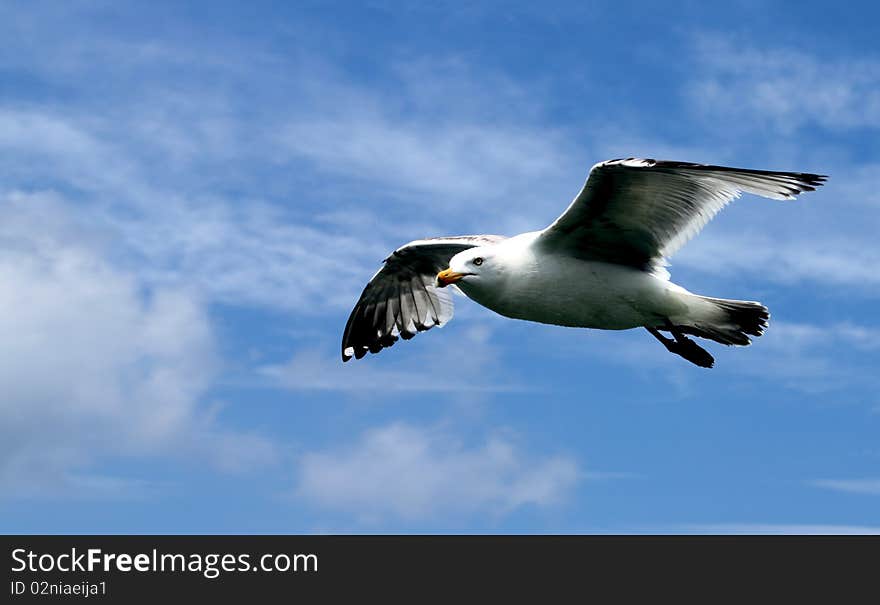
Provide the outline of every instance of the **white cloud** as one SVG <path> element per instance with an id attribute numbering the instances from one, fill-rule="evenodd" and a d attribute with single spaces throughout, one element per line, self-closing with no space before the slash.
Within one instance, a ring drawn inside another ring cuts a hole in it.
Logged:
<path id="1" fill-rule="evenodd" d="M 130 157 L 115 145 L 114 137 L 103 136 L 97 127 L 89 128 L 67 115 L 48 109 L 25 109 L 0 106 L 0 149 L 8 153 L 0 171 L 8 183 L 39 181 L 49 186 L 61 182 L 67 187 L 90 192 L 123 193 L 127 199 L 150 198 L 144 182 L 140 181 Z"/>
<path id="2" fill-rule="evenodd" d="M 740 355 L 730 356 L 729 371 L 735 374 L 743 374 L 805 393 L 820 394 L 837 391 L 846 391 L 858 386 L 876 388 L 880 383 L 873 369 L 874 352 L 878 348 L 877 339 L 880 335 L 880 328 L 844 322 L 831 323 L 822 325 L 777 321 L 772 320 L 768 331 L 746 351 L 740 351 Z M 862 355 L 852 355 L 853 350 L 860 351 Z"/>
<path id="3" fill-rule="evenodd" d="M 786 321 L 771 318 L 769 329 L 748 347 L 727 347 L 704 340 L 701 344 L 716 357 L 716 365 L 710 372 L 714 379 L 726 376 L 732 380 L 739 379 L 742 385 L 762 384 L 810 395 L 851 392 L 858 388 L 876 389 L 880 382 L 874 367 L 880 340 L 880 326 L 861 324 L 839 318 L 826 324 Z M 699 381 L 705 373 L 677 356 L 670 354 L 642 329 L 621 333 L 596 331 L 590 333 L 589 347 L 567 333 L 552 330 L 536 332 L 536 340 L 530 343 L 529 348 L 542 350 L 566 360 L 574 355 L 588 355 L 601 364 L 625 365 L 633 375 L 654 382 L 659 376 L 682 394 L 695 395 L 701 387 Z M 536 389 L 544 386 L 537 382 Z"/>
<path id="4" fill-rule="evenodd" d="M 225 431 L 205 408 L 203 399 L 217 369 L 212 329 L 198 297 L 184 290 L 147 288 L 133 275 L 111 265 L 92 234 L 69 215 L 55 196 L 12 194 L 0 197 L 0 392 L 0 412 L 4 420 L 0 435 L 0 481 L 19 495 L 69 489 L 130 485 L 130 480 L 88 477 L 89 466 L 107 456 L 195 456 L 223 468 L 245 467 L 273 459 L 275 446 L 258 436 Z"/>
<path id="5" fill-rule="evenodd" d="M 90 112 L 87 106 L 0 106 L 0 146 L 11 158 L 0 169 L 6 182 L 74 190 L 79 213 L 87 214 L 113 238 L 121 258 L 138 263 L 138 270 L 159 285 L 196 287 L 207 298 L 225 302 L 311 312 L 315 299 L 332 308 L 347 306 L 385 256 L 404 242 L 432 235 L 490 231 L 513 232 L 531 225 L 520 216 L 534 210 L 536 200 L 555 200 L 543 219 L 549 222 L 578 187 L 577 181 L 555 196 L 551 191 L 571 161 L 558 134 L 517 119 L 530 113 L 525 108 L 488 122 L 482 119 L 488 107 L 509 106 L 518 93 L 509 83 L 456 115 L 433 119 L 427 106 L 438 101 L 424 98 L 426 88 L 436 87 L 455 99 L 454 88 L 481 89 L 469 76 L 454 69 L 437 74 L 423 61 L 418 76 L 401 67 L 401 87 L 393 94 L 343 83 L 331 68 L 303 67 L 286 72 L 279 86 L 289 90 L 298 103 L 266 106 L 259 116 L 236 114 L 230 91 L 177 93 L 161 82 L 125 105 L 125 111 Z M 231 69 L 227 75 L 235 79 L 247 77 Z"/>
<path id="6" fill-rule="evenodd" d="M 691 525 L 665 531 L 673 533 L 730 534 L 752 535 L 759 534 L 784 535 L 875 535 L 880 534 L 880 527 L 875 526 L 821 524 L 789 524 L 759 523 L 725 523 L 727 524 Z"/>
<path id="7" fill-rule="evenodd" d="M 869 478 L 865 479 L 819 479 L 807 482 L 812 486 L 837 491 L 862 494 L 880 495 L 880 479 L 874 478 Z"/>
<path id="8" fill-rule="evenodd" d="M 527 217 L 534 216 L 548 224 L 576 193 L 591 164 L 582 144 L 541 118 L 543 104 L 521 86 L 493 72 L 476 72 L 456 60 L 414 58 L 397 64 L 386 76 L 391 82 L 382 88 L 359 86 L 327 65 L 306 67 L 295 86 L 299 92 L 297 106 L 281 119 L 271 144 L 278 145 L 286 161 L 305 160 L 326 180 L 358 183 L 382 195 L 392 216 L 428 216 L 433 223 L 446 224 L 449 233 L 486 232 L 513 233 L 542 226 Z M 567 179 L 576 174 L 574 183 Z"/>
<path id="9" fill-rule="evenodd" d="M 819 56 L 790 48 L 758 48 L 732 37 L 715 35 L 700 37 L 696 45 L 698 76 L 691 84 L 688 92 L 692 101 L 700 111 L 713 118 L 724 116 L 726 124 L 733 118 L 738 126 L 749 124 L 760 127 L 771 126 L 783 132 L 789 132 L 803 126 L 816 125 L 833 130 L 880 127 L 880 57 L 843 58 Z"/>
<path id="10" fill-rule="evenodd" d="M 60 116 L 45 110 L 20 111 L 0 108 L 0 148 L 9 151 L 10 159 L 0 170 L 9 182 L 39 182 L 74 192 L 67 196 L 54 196 L 59 211 L 79 218 L 80 223 L 106 241 L 117 262 L 131 270 L 149 284 L 172 288 L 185 287 L 210 300 L 313 312 L 315 299 L 333 308 L 349 305 L 369 276 L 396 245 L 388 230 L 370 211 L 344 227 L 339 223 L 352 217 L 343 212 L 323 212 L 304 222 L 304 215 L 257 198 L 237 199 L 187 191 L 189 183 L 155 169 L 129 145 L 128 133 L 137 127 L 136 120 L 127 126 L 94 119 L 85 122 L 74 115 Z M 199 137 L 190 133 L 191 123 L 169 121 L 163 127 L 191 143 Z M 409 225 L 416 238 L 433 230 L 414 223 Z M 149 147 L 150 140 L 137 140 L 138 147 Z M 151 141 L 165 152 L 165 140 Z M 369 229 L 371 237 L 360 237 Z"/>
<path id="11" fill-rule="evenodd" d="M 145 218 L 133 220 L 124 214 L 107 216 L 105 223 L 112 226 L 145 279 L 161 285 L 176 286 L 183 284 L 196 289 L 206 298 L 227 303 L 294 310 L 307 315 L 351 305 L 368 279 L 389 253 L 389 246 L 380 239 L 358 239 L 359 230 L 351 233 L 301 224 L 289 213 L 257 200 L 236 204 L 222 199 L 203 202 L 179 199 L 173 207 L 153 211 Z M 381 239 L 382 229 L 376 228 L 376 235 Z"/>
<path id="12" fill-rule="evenodd" d="M 528 190 L 543 178 L 559 178 L 559 167 L 569 162 L 562 155 L 554 132 L 546 132 L 540 137 L 535 129 L 506 125 L 490 125 L 444 121 L 435 123 L 422 119 L 413 121 L 359 110 L 353 102 L 352 108 L 332 117 L 307 115 L 296 118 L 283 132 L 283 142 L 289 152 L 311 159 L 319 169 L 353 178 L 366 179 L 432 199 L 443 197 L 447 209 L 488 205 L 492 201 L 519 192 L 521 197 L 531 197 Z M 516 210 L 524 200 L 510 197 Z M 414 199 L 415 205 L 424 206 L 424 201 Z"/>
<path id="13" fill-rule="evenodd" d="M 301 348 L 286 363 L 261 367 L 261 373 L 273 382 L 291 390 L 336 391 L 374 396 L 377 391 L 389 395 L 406 392 L 424 392 L 474 394 L 522 390 L 526 387 L 503 372 L 499 354 L 492 342 L 493 331 L 486 325 L 459 325 L 454 328 L 436 328 L 417 336 L 419 347 L 415 342 L 400 341 L 391 348 L 381 351 L 381 361 L 370 356 L 343 364 L 337 355 L 330 356 L 323 352 L 331 346 L 316 348 Z"/>
<path id="14" fill-rule="evenodd" d="M 767 340 L 767 346 L 776 351 L 802 351 L 808 348 L 843 346 L 863 351 L 871 351 L 880 348 L 880 327 L 863 326 L 845 322 L 840 322 L 824 325 L 803 324 L 784 322 L 774 322 L 775 335 Z"/>
<path id="15" fill-rule="evenodd" d="M 408 520 L 426 520 L 443 515 L 504 514 L 523 506 L 544 507 L 559 504 L 582 477 L 576 462 L 567 456 L 534 457 L 526 454 L 511 440 L 502 436 L 490 436 L 483 444 L 470 447 L 445 430 L 418 427 L 403 423 L 394 423 L 367 431 L 354 446 L 304 454 L 301 461 L 296 495 L 322 508 L 352 513 L 365 522 L 377 522 L 390 517 Z"/>
<path id="16" fill-rule="evenodd" d="M 745 274 L 771 282 L 787 284 L 816 283 L 830 287 L 843 286 L 857 290 L 861 296 L 880 296 L 880 277 L 872 268 L 880 264 L 880 252 L 857 233 L 852 238 L 839 235 L 826 235 L 816 238 L 806 231 L 801 237 L 774 236 L 770 233 L 749 233 L 715 232 L 692 242 L 674 257 L 673 263 L 717 275 Z"/>

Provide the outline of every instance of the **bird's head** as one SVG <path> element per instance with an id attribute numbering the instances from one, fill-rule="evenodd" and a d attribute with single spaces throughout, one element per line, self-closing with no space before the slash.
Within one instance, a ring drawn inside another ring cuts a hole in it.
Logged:
<path id="1" fill-rule="evenodd" d="M 448 268 L 438 273 L 436 280 L 439 287 L 445 287 L 451 284 L 461 283 L 470 285 L 493 277 L 495 273 L 494 250 L 488 247 L 476 247 L 461 252 L 452 257 Z"/>

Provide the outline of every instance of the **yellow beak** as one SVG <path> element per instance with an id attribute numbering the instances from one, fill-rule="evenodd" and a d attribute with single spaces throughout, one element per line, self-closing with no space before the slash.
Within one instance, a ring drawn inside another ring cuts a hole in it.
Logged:
<path id="1" fill-rule="evenodd" d="M 437 280 L 439 287 L 445 287 L 451 284 L 453 284 L 461 280 L 467 274 L 455 272 L 450 269 L 446 269 L 437 274 Z"/>

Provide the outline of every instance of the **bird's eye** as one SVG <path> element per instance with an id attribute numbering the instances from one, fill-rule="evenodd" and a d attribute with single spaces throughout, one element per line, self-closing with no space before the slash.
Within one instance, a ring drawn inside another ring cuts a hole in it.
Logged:
<path id="1" fill-rule="evenodd" d="M 473 264 L 477 266 L 479 266 L 483 264 L 483 260 L 481 257 L 477 257 L 473 259 Z"/>

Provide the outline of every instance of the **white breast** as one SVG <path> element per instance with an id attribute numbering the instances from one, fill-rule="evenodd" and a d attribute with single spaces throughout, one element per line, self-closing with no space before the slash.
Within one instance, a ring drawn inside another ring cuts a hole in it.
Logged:
<path id="1" fill-rule="evenodd" d="M 519 245 L 510 245 L 497 256 L 505 266 L 500 278 L 492 280 L 463 281 L 458 285 L 466 295 L 487 308 L 507 317 L 563 326 L 611 329 L 626 329 L 644 325 L 654 317 L 658 308 L 668 306 L 671 290 L 678 287 L 643 271 L 619 265 L 584 261 L 569 256 L 550 254 L 536 254 L 526 241 Z"/>

